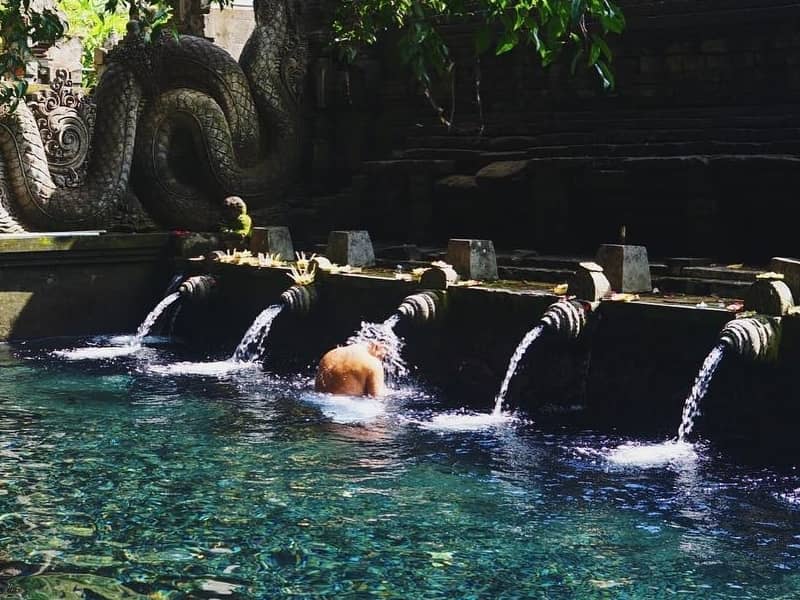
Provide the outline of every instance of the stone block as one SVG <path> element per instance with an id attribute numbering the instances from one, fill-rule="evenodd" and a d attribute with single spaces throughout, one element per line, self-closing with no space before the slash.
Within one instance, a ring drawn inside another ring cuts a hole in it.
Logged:
<path id="1" fill-rule="evenodd" d="M 614 291 L 627 293 L 652 292 L 652 286 L 648 256 L 646 247 L 642 246 L 611 244 L 604 244 L 598 250 L 596 262 L 601 265 Z"/>
<path id="2" fill-rule="evenodd" d="M 295 255 L 292 239 L 288 227 L 280 226 L 273 226 L 269 227 L 253 227 L 250 246 L 250 250 L 255 256 L 259 253 L 270 254 L 280 254 L 281 260 L 293 260 Z"/>
<path id="3" fill-rule="evenodd" d="M 450 263 L 461 278 L 489 281 L 498 279 L 497 261 L 494 246 L 492 240 L 466 239 L 451 239 L 448 243 L 446 263 Z"/>
<path id="4" fill-rule="evenodd" d="M 784 277 L 784 281 L 789 288 L 796 302 L 800 297 L 800 260 L 796 259 L 780 257 L 773 257 L 770 261 L 768 269 L 769 271 L 782 274 Z"/>
<path id="5" fill-rule="evenodd" d="M 349 265 L 355 267 L 373 266 L 375 262 L 375 255 L 369 232 L 362 230 L 344 230 L 330 232 L 327 246 L 326 255 L 332 262 L 341 265 Z"/>

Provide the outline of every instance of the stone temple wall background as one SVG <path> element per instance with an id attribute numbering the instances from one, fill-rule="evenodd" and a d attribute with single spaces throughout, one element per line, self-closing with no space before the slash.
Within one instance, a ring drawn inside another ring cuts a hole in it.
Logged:
<path id="1" fill-rule="evenodd" d="M 335 0 L 302 0 L 301 5 L 311 49 L 306 103 L 306 151 L 302 172 L 286 218 L 299 236 L 322 239 L 332 227 L 368 227 L 377 239 L 440 242 L 454 235 L 493 237 L 500 247 L 526 246 L 549 252 L 591 252 L 602 242 L 615 241 L 620 225 L 627 225 L 628 241 L 648 244 L 655 255 L 686 253 L 755 260 L 779 253 L 795 254 L 794 225 L 800 217 L 793 190 L 800 184 L 800 3 L 789 0 L 620 0 L 629 24 L 622 37 L 611 39 L 617 88 L 604 93 L 594 73 L 569 74 L 569 57 L 543 70 L 525 47 L 502 57 L 484 56 L 480 67 L 484 133 L 480 136 L 470 24 L 451 25 L 445 31 L 455 58 L 455 130 L 445 131 L 407 70 L 399 64 L 391 38 L 360 56 L 354 65 L 341 65 L 327 43 Z M 248 7 L 207 14 L 204 33 L 237 54 L 246 32 Z M 449 110 L 449 81 L 433 89 L 440 103 Z"/>

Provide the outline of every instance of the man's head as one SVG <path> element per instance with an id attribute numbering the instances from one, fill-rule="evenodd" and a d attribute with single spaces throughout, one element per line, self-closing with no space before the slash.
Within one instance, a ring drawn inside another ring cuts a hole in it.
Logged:
<path id="1" fill-rule="evenodd" d="M 230 196 L 224 199 L 224 205 L 227 213 L 233 216 L 238 216 L 247 213 L 247 207 L 245 203 L 241 197 L 235 196 Z"/>
<path id="2" fill-rule="evenodd" d="M 373 356 L 382 361 L 386 355 L 388 351 L 387 347 L 383 343 L 374 340 L 366 343 L 367 351 Z"/>

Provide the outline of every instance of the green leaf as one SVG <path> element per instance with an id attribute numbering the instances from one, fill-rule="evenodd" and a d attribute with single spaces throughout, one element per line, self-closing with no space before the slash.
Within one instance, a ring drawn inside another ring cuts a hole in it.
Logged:
<path id="1" fill-rule="evenodd" d="M 597 63 L 598 59 L 600 58 L 601 52 L 600 47 L 596 44 L 591 44 L 590 49 L 588 60 L 588 65 L 591 66 Z"/>
<path id="2" fill-rule="evenodd" d="M 609 90 L 614 89 L 615 85 L 615 79 L 613 73 L 605 62 L 599 59 L 595 64 L 595 68 L 600 76 L 603 84 L 604 89 Z"/>
<path id="3" fill-rule="evenodd" d="M 518 36 L 513 31 L 506 31 L 501 37 L 497 44 L 496 53 L 498 56 L 513 50 L 518 44 Z"/>

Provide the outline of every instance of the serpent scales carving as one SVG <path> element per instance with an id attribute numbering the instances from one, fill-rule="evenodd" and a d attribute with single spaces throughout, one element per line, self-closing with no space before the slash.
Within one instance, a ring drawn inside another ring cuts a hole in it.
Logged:
<path id="1" fill-rule="evenodd" d="M 63 82 L 47 94 L 0 116 L 0 232 L 109 228 L 135 214 L 139 223 L 150 218 L 160 227 L 215 229 L 220 219 L 223 198 L 228 195 L 241 195 L 252 209 L 267 207 L 286 191 L 299 158 L 299 104 L 306 73 L 307 51 L 293 0 L 255 0 L 256 26 L 237 63 L 227 52 L 202 38 L 165 36 L 146 46 L 133 23 L 123 43 L 111 53 L 109 65 L 96 90 L 91 105 L 71 96 Z"/>

